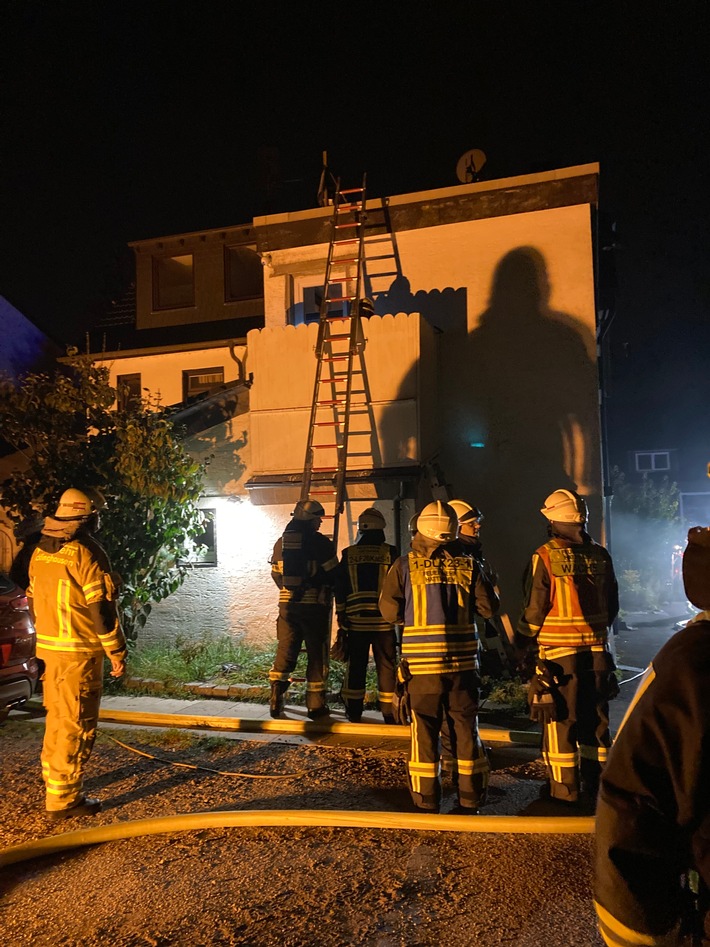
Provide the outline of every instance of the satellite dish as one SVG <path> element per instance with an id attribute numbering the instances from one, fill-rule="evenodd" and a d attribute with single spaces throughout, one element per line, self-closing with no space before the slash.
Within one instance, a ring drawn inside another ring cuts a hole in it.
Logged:
<path id="1" fill-rule="evenodd" d="M 477 181 L 479 173 L 486 162 L 486 156 L 484 152 L 478 149 L 473 149 L 463 154 L 459 160 L 456 167 L 456 172 L 458 180 L 463 184 L 468 184 Z"/>

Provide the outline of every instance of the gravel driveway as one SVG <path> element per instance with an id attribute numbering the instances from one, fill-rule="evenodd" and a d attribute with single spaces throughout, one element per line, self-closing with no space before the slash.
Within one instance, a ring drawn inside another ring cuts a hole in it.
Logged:
<path id="1" fill-rule="evenodd" d="M 394 947 L 409 945 L 556 947 L 596 947 L 602 943 L 596 932 L 590 892 L 591 836 L 504 835 L 333 828 L 256 828 L 208 829 L 116 841 L 17 864 L 0 870 L 0 929 L 4 947 L 223 945 L 304 947 L 308 945 Z M 102 814 L 57 825 L 45 823 L 39 765 L 41 726 L 11 718 L 0 731 L 2 746 L 2 847 L 7 847 L 62 832 L 120 821 L 209 810 L 334 809 L 409 811 L 402 749 L 337 747 L 195 736 L 184 731 L 106 730 L 100 734 L 88 770 L 87 790 L 106 801 Z M 520 814 L 537 795 L 543 771 L 529 749 L 493 750 L 494 771 L 486 814 Z M 135 755 L 110 741 L 109 735 L 158 756 L 219 770 L 267 776 L 306 773 L 285 779 L 246 779 L 171 766 Z M 447 807 L 455 801 L 448 786 Z"/>

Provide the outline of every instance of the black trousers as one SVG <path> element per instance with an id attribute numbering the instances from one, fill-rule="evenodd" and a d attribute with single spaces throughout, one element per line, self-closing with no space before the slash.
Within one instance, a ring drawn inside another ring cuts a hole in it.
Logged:
<path id="1" fill-rule="evenodd" d="M 453 765 L 458 777 L 458 794 L 460 807 L 474 809 L 485 803 L 490 767 L 478 730 L 478 677 L 473 671 L 453 674 L 414 676 L 408 683 L 412 714 L 411 739 L 408 767 L 409 787 L 415 806 L 431 810 L 437 809 L 441 797 L 439 740 L 443 725 L 447 728 Z"/>
<path id="2" fill-rule="evenodd" d="M 366 687 L 366 676 L 371 648 L 377 672 L 379 707 L 384 716 L 392 716 L 392 701 L 395 685 L 396 663 L 396 637 L 394 631 L 379 631 L 371 632 L 349 630 L 348 635 L 348 648 L 349 654 L 344 681 L 341 693 L 349 719 L 359 719 L 363 712 Z"/>
<path id="3" fill-rule="evenodd" d="M 317 710 L 325 707 L 326 683 L 329 669 L 328 658 L 330 631 L 330 609 L 326 605 L 295 603 L 280 603 L 277 624 L 277 650 L 273 665 L 269 673 L 269 681 L 278 687 L 281 693 L 285 693 L 290 683 L 290 676 L 295 668 L 301 649 L 304 645 L 307 653 L 306 688 L 306 705 L 308 710 Z"/>
<path id="4" fill-rule="evenodd" d="M 542 736 L 542 753 L 552 797 L 571 802 L 578 800 L 581 782 L 590 795 L 596 796 L 602 768 L 606 762 L 611 742 L 609 727 L 608 678 L 610 673 L 605 665 L 611 659 L 605 654 L 582 653 L 554 661 L 546 660 L 545 664 L 558 680 L 556 698 L 557 720 L 544 726 Z"/>

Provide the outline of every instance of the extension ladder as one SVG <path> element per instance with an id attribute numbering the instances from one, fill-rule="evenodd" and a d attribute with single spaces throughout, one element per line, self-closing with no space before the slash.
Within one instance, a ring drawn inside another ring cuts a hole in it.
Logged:
<path id="1" fill-rule="evenodd" d="M 300 500 L 317 499 L 326 511 L 326 519 L 332 520 L 332 539 L 337 549 L 339 517 L 344 510 L 351 413 L 370 412 L 367 386 L 363 380 L 362 389 L 353 389 L 353 377 L 364 375 L 360 356 L 364 343 L 361 324 L 365 298 L 364 288 L 366 191 L 366 174 L 360 187 L 341 190 L 339 178 L 336 183 L 331 222 L 331 237 L 327 257 L 316 347 L 316 369 Z M 365 401 L 353 402 L 353 395 L 364 396 Z"/>

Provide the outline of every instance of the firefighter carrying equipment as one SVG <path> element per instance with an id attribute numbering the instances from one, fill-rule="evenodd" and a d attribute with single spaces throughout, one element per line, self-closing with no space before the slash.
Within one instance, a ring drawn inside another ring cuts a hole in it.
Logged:
<path id="1" fill-rule="evenodd" d="M 585 524 L 588 520 L 588 511 L 586 502 L 579 494 L 567 489 L 558 489 L 548 496 L 545 501 L 544 506 L 540 511 L 550 522 L 559 522 Z"/>
<path id="2" fill-rule="evenodd" d="M 458 532 L 458 519 L 455 510 L 447 503 L 437 500 L 425 506 L 418 516 L 417 525 L 417 531 L 427 538 L 442 543 L 450 542 L 456 539 Z"/>

